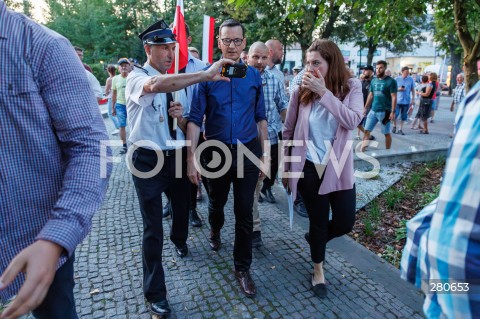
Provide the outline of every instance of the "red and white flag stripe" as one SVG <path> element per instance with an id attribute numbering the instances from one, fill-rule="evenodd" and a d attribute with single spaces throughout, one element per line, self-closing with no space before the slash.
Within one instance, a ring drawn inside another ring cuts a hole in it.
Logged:
<path id="1" fill-rule="evenodd" d="M 207 63 L 213 63 L 214 36 L 215 18 L 208 16 L 204 15 L 203 24 L 203 31 L 202 54 L 202 60 Z"/>
<path id="2" fill-rule="evenodd" d="M 175 60 L 171 68 L 168 73 L 173 73 L 177 74 L 179 70 L 183 69 L 187 65 L 188 61 L 188 48 L 186 30 L 184 16 L 184 11 L 183 0 L 177 0 L 176 10 L 175 14 L 173 32 L 176 36 L 177 45 L 175 55 Z"/>

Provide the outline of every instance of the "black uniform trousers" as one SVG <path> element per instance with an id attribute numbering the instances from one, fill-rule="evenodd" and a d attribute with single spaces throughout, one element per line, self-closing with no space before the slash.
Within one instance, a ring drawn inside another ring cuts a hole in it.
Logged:
<path id="1" fill-rule="evenodd" d="M 230 185 L 233 184 L 234 207 L 235 223 L 234 258 L 234 266 L 237 271 L 249 271 L 252 260 L 252 244 L 253 222 L 252 210 L 253 208 L 254 194 L 259 174 L 259 169 L 244 155 L 243 178 L 237 176 L 237 145 L 228 145 L 233 161 L 227 173 L 218 178 L 208 178 L 209 210 L 209 222 L 211 226 L 211 230 L 215 233 L 219 232 L 222 228 L 225 220 L 224 211 L 224 207 L 227 201 L 230 189 Z M 261 146 L 257 139 L 255 139 L 243 145 L 259 158 L 261 155 Z M 207 147 L 203 153 L 205 163 L 210 163 L 213 157 L 214 147 Z M 223 167 L 224 157 L 222 163 L 221 167 Z"/>
<path id="2" fill-rule="evenodd" d="M 145 298 L 150 302 L 157 302 L 166 298 L 165 276 L 162 264 L 163 239 L 162 210 L 162 193 L 168 191 L 170 195 L 170 200 L 172 207 L 172 224 L 170 238 L 177 247 L 185 246 L 188 235 L 188 215 L 190 184 L 186 174 L 186 147 L 179 152 L 171 151 L 164 151 L 164 162 L 161 170 L 152 177 L 142 178 L 133 174 L 133 178 L 138 198 L 143 221 L 143 286 Z M 132 160 L 134 168 L 141 172 L 151 172 L 157 164 L 158 157 L 155 151 L 143 148 L 139 148 L 133 152 Z M 182 167 L 182 177 L 175 178 L 176 164 L 176 158 L 179 154 L 181 158 L 177 161 Z"/>

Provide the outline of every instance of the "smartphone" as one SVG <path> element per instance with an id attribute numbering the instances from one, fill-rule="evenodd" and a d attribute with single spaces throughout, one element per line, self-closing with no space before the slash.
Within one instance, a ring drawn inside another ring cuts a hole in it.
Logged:
<path id="1" fill-rule="evenodd" d="M 247 65 L 246 65 L 242 63 L 237 63 L 235 64 L 228 64 L 223 66 L 222 68 L 221 75 L 225 77 L 232 78 L 244 78 L 246 77 L 247 69 Z"/>

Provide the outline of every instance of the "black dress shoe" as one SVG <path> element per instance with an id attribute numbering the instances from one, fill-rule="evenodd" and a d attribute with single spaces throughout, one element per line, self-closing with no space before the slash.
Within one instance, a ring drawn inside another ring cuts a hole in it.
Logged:
<path id="1" fill-rule="evenodd" d="M 243 272 L 239 271 L 235 271 L 235 276 L 239 283 L 242 291 L 247 297 L 251 298 L 255 297 L 256 293 L 256 289 L 255 284 L 249 272 L 250 271 Z"/>
<path id="2" fill-rule="evenodd" d="M 324 298 L 327 296 L 328 292 L 326 285 L 323 283 L 319 283 L 321 284 L 314 285 L 312 288 L 312 290 L 316 296 L 323 299 Z"/>
<path id="3" fill-rule="evenodd" d="M 258 201 L 259 203 L 263 203 L 264 202 L 264 198 L 262 197 L 262 193 L 260 192 L 258 196 Z"/>
<path id="4" fill-rule="evenodd" d="M 203 223 L 196 209 L 190 209 L 189 213 L 190 217 L 190 222 L 191 226 L 196 227 L 200 227 L 204 224 Z"/>
<path id="5" fill-rule="evenodd" d="M 164 318 L 170 314 L 171 312 L 171 310 L 168 302 L 165 298 L 165 300 L 150 303 L 150 307 L 149 309 L 151 313 L 159 316 L 162 318 Z"/>
<path id="6" fill-rule="evenodd" d="M 212 231 L 210 232 L 209 243 L 212 250 L 217 251 L 219 250 L 221 246 L 221 242 L 220 231 L 216 233 Z"/>
<path id="7" fill-rule="evenodd" d="M 178 257 L 182 258 L 188 255 L 188 246 L 186 244 L 181 247 L 175 247 L 175 250 Z"/>
<path id="8" fill-rule="evenodd" d="M 171 215 L 171 208 L 170 201 L 166 201 L 168 202 L 164 205 L 163 210 L 163 217 L 165 218 Z"/>
<path id="9" fill-rule="evenodd" d="M 254 231 L 252 235 L 252 247 L 254 248 L 258 248 L 262 246 L 263 244 L 261 236 L 261 232 L 259 231 Z"/>
<path id="10" fill-rule="evenodd" d="M 261 192 L 267 202 L 271 203 L 275 203 L 276 201 L 276 200 L 272 193 L 270 188 L 266 189 L 261 191 Z"/>
<path id="11" fill-rule="evenodd" d="M 297 213 L 299 216 L 304 217 L 308 217 L 308 214 L 305 207 L 303 202 L 299 202 L 295 204 L 294 205 L 294 209 Z"/>

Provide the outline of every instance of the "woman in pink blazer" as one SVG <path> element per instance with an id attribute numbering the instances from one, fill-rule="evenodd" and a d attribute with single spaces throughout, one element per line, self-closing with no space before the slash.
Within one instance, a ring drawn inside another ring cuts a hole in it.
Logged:
<path id="1" fill-rule="evenodd" d="M 353 143 L 351 131 L 357 127 L 363 116 L 363 98 L 361 84 L 358 79 L 351 78 L 340 50 L 336 44 L 331 41 L 323 39 L 314 41 L 306 53 L 306 72 L 303 77 L 301 86 L 294 88 L 288 108 L 283 134 L 284 140 L 295 140 L 303 145 L 293 147 L 290 154 L 287 148 L 284 155 L 290 155 L 300 161 L 285 164 L 286 173 L 303 173 L 302 178 L 294 177 L 283 179 L 284 186 L 288 185 L 294 195 L 298 189 L 303 198 L 310 220 L 309 232 L 305 236 L 310 246 L 311 257 L 314 264 L 312 280 L 312 290 L 320 299 L 327 295 L 323 266 L 326 244 L 330 239 L 341 236 L 350 232 L 354 224 L 356 200 L 353 160 Z M 333 219 L 329 221 L 329 210 L 331 206 Z"/>

